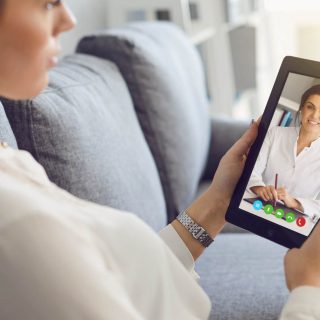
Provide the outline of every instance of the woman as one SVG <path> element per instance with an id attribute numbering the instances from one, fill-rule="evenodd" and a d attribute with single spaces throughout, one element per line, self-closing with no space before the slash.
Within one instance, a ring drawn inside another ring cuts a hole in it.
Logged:
<path id="1" fill-rule="evenodd" d="M 143 223 L 132 215 L 77 199 L 51 183 L 40 165 L 36 163 L 28 153 L 11 149 L 1 143 L 0 156 L 0 320 L 22 319 L 26 320 L 117 319 L 207 319 L 210 309 L 210 301 L 195 280 L 194 261 L 204 250 L 204 245 L 194 238 L 180 222 L 176 220 L 159 233 L 162 239 Z M 58 35 L 74 26 L 74 19 L 62 1 L 26 0 L 0 0 L 0 95 L 14 99 L 29 98 L 39 93 L 47 85 L 47 70 L 56 63 L 56 56 L 59 50 Z M 225 223 L 224 216 L 236 183 L 242 171 L 247 153 L 257 134 L 257 123 L 253 123 L 244 135 L 224 157 L 209 189 L 188 208 L 187 212 L 213 239 Z M 310 255 L 307 249 L 290 253 L 287 257 L 287 280 L 290 290 L 305 285 L 319 286 L 319 268 L 310 268 Z M 290 319 L 290 313 L 298 301 L 306 315 L 310 314 L 309 304 L 314 296 L 320 297 L 319 289 L 297 288 L 283 314 L 283 319 Z M 309 248 L 320 243 L 320 229 L 309 243 Z M 294 299 L 302 292 L 304 298 Z"/>
<path id="2" fill-rule="evenodd" d="M 273 201 L 282 200 L 287 207 L 299 210 L 311 217 L 315 216 L 320 217 L 320 201 L 316 200 L 320 192 L 320 85 L 315 85 L 307 90 L 302 96 L 298 113 L 299 125 L 296 127 L 275 127 L 269 130 L 261 150 L 256 164 L 249 182 L 248 188 L 265 201 Z M 275 177 L 278 173 L 278 188 L 275 188 Z"/>

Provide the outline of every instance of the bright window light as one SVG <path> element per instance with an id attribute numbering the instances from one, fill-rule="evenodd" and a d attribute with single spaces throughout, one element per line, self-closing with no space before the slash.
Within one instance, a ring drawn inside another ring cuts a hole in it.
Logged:
<path id="1" fill-rule="evenodd" d="M 283 11 L 290 12 L 294 11 L 313 12 L 319 10 L 320 12 L 320 1 L 318 0 L 264 0 L 264 6 L 266 10 L 271 11 Z"/>

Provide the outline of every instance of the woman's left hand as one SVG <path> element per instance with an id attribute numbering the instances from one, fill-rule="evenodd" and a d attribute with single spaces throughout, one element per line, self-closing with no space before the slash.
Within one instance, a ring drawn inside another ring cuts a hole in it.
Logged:
<path id="1" fill-rule="evenodd" d="M 242 173 L 249 150 L 256 138 L 258 131 L 259 121 L 253 123 L 245 133 L 231 148 L 222 158 L 211 184 L 207 191 L 194 201 L 187 210 L 188 214 L 194 221 L 200 225 L 214 238 L 221 230 L 225 223 L 225 214 L 227 209 L 236 185 Z M 200 242 L 194 239 L 191 235 L 182 225 L 178 220 L 173 220 L 172 225 L 188 248 L 195 260 L 200 256 L 204 249 Z"/>
<path id="2" fill-rule="evenodd" d="M 299 201 L 298 201 L 289 194 L 285 188 L 286 187 L 282 187 L 275 190 L 277 191 L 278 199 L 283 201 L 285 205 L 289 208 L 301 210 L 301 205 Z"/>
<path id="3" fill-rule="evenodd" d="M 220 162 L 211 184 L 207 191 L 194 202 L 188 209 L 189 215 L 193 217 L 195 221 L 201 225 L 214 237 L 221 230 L 225 223 L 225 214 L 237 183 L 242 173 L 247 157 L 247 155 L 252 145 L 256 138 L 260 121 L 253 122 L 253 123 L 244 134 L 229 150 L 223 157 Z"/>

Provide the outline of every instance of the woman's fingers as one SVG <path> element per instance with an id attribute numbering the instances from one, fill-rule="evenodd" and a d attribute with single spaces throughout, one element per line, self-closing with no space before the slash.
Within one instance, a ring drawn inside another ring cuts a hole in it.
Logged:
<path id="1" fill-rule="evenodd" d="M 284 264 L 286 279 L 286 283 L 289 290 L 290 292 L 293 288 L 294 284 L 295 280 L 296 277 L 293 270 L 301 261 L 300 253 L 300 249 L 294 248 L 289 250 L 288 250 L 284 258 Z"/>
<path id="2" fill-rule="evenodd" d="M 273 192 L 273 187 L 269 186 L 267 187 L 269 198 L 269 200 L 275 200 Z"/>
<path id="3" fill-rule="evenodd" d="M 264 201 L 268 201 L 268 200 L 265 194 L 264 190 L 261 190 L 259 195 Z"/>
<path id="4" fill-rule="evenodd" d="M 263 192 L 264 197 L 265 199 L 263 200 L 268 201 L 272 199 L 272 195 L 269 191 L 267 187 L 264 187 Z"/>
<path id="5" fill-rule="evenodd" d="M 265 188 L 265 194 L 268 201 L 272 199 L 272 195 L 268 189 L 269 188 Z"/>
<path id="6" fill-rule="evenodd" d="M 257 192 L 257 196 L 258 195 L 265 201 L 275 201 L 279 200 L 279 195 L 276 189 L 272 186 L 267 186 L 265 187 L 260 187 Z"/>
<path id="7" fill-rule="evenodd" d="M 265 190 L 265 194 L 267 198 L 268 201 L 273 201 L 278 199 L 276 190 L 275 189 L 273 186 L 267 186 L 263 189 Z"/>
<path id="8" fill-rule="evenodd" d="M 320 287 L 320 253 L 319 249 L 320 239 L 320 224 L 314 228 L 312 233 L 304 243 L 300 249 L 292 249 L 288 251 L 285 257 L 284 261 L 286 281 L 289 290 L 292 290 L 296 288 L 301 286 L 305 286 Z"/>
<path id="9" fill-rule="evenodd" d="M 273 187 L 272 186 L 271 190 L 273 198 L 273 200 L 278 201 L 278 195 L 276 189 Z"/>
<path id="10" fill-rule="evenodd" d="M 286 197 L 287 193 L 285 188 L 284 187 L 280 187 L 282 188 L 279 188 L 276 190 L 278 195 L 279 200 L 284 200 Z"/>
<path id="11" fill-rule="evenodd" d="M 265 198 L 263 192 L 263 188 L 261 187 L 258 188 L 260 189 L 255 190 L 256 195 L 257 195 L 264 200 L 265 200 Z"/>
<path id="12" fill-rule="evenodd" d="M 257 136 L 258 132 L 258 127 L 260 122 L 259 120 L 257 121 L 252 123 L 245 133 L 242 136 L 233 146 L 230 150 L 234 154 L 239 157 L 243 157 L 243 155 L 247 155 L 248 152 L 250 148 L 254 142 Z"/>

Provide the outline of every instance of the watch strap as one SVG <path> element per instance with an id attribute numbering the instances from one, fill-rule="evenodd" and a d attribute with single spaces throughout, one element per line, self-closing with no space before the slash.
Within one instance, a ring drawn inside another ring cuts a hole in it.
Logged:
<path id="1" fill-rule="evenodd" d="M 188 215 L 186 211 L 183 211 L 178 215 L 177 220 L 190 232 L 193 237 L 197 240 L 205 247 L 207 247 L 214 241 L 204 228 L 199 225 Z"/>

